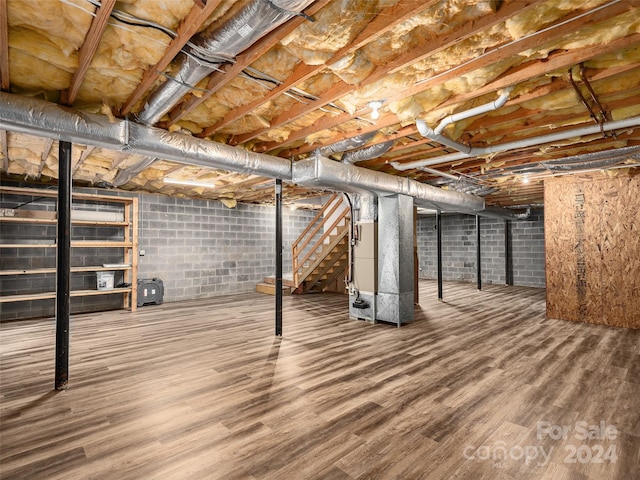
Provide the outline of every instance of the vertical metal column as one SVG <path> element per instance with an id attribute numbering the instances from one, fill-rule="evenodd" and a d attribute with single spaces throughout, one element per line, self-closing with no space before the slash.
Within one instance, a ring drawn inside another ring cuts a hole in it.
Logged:
<path id="1" fill-rule="evenodd" d="M 505 281 L 506 285 L 513 285 L 513 273 L 511 241 L 511 222 L 505 219 L 504 230 L 505 266 Z"/>
<path id="2" fill-rule="evenodd" d="M 56 352 L 55 375 L 55 390 L 64 390 L 68 388 L 69 368 L 69 334 L 70 312 L 70 265 L 71 231 L 72 176 L 71 171 L 71 158 L 72 146 L 71 142 L 59 141 L 59 179 L 57 209 L 57 257 L 56 280 Z"/>
<path id="3" fill-rule="evenodd" d="M 283 267 L 282 252 L 283 248 L 282 229 L 282 179 L 276 179 L 275 190 L 275 200 L 276 212 L 275 217 L 276 221 L 275 230 L 275 254 L 276 262 L 275 285 L 275 335 L 282 336 L 282 318 L 283 274 Z"/>
<path id="4" fill-rule="evenodd" d="M 443 300 L 443 280 L 442 257 L 442 233 L 441 224 L 442 226 L 441 218 L 442 216 L 439 210 L 436 213 L 436 220 L 437 242 L 437 273 L 438 295 L 438 299 Z"/>
<path id="5" fill-rule="evenodd" d="M 482 286 L 481 271 L 481 232 L 480 215 L 475 215 L 476 223 L 476 256 L 477 274 L 476 272 L 477 280 L 477 289 L 481 290 Z"/>

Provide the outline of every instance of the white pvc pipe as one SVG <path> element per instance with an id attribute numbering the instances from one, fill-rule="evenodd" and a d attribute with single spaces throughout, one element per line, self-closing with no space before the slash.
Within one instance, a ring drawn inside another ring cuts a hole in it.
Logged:
<path id="1" fill-rule="evenodd" d="M 504 105 L 507 101 L 513 88 L 512 86 L 506 88 L 500 96 L 495 100 L 471 109 L 465 110 L 465 111 L 452 114 L 444 118 L 433 131 L 438 135 L 442 133 L 447 126 L 458 121 L 492 111 L 496 110 Z"/>
<path id="2" fill-rule="evenodd" d="M 468 158 L 482 156 L 535 146 L 578 137 L 627 128 L 632 128 L 640 126 L 640 115 L 622 120 L 607 122 L 602 125 L 591 125 L 570 130 L 534 137 L 518 140 L 501 144 L 484 147 L 470 147 L 446 138 L 446 144 L 435 138 L 431 138 L 431 133 L 423 136 L 458 150 L 460 152 L 406 163 L 390 162 L 396 170 L 402 171 L 432 166 Z M 421 134 L 425 130 L 416 122 Z"/>

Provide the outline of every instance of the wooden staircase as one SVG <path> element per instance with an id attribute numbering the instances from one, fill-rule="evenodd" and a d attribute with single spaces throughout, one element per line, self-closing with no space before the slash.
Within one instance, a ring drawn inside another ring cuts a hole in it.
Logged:
<path id="1" fill-rule="evenodd" d="M 339 279 L 347 272 L 349 261 L 349 244 L 350 210 L 348 206 L 343 205 L 341 195 L 334 194 L 292 245 L 292 260 L 293 268 L 292 273 L 283 275 L 283 294 L 287 295 L 292 292 L 297 294 L 322 292 L 337 284 L 339 291 L 342 285 Z M 256 288 L 259 293 L 275 294 L 275 277 L 265 277 L 264 283 L 258 284 Z"/>

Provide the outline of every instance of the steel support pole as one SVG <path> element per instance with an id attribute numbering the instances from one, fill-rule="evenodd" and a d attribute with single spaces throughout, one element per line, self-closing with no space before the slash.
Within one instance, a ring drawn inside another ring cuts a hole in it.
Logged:
<path id="1" fill-rule="evenodd" d="M 275 335 L 282 336 L 282 319 L 283 275 L 283 267 L 282 252 L 283 248 L 282 229 L 282 180 L 278 178 L 275 185 L 275 200 L 276 212 L 275 216 L 276 220 L 275 231 L 276 232 L 275 245 L 276 252 L 275 253 L 276 262 L 275 285 Z"/>
<path id="2" fill-rule="evenodd" d="M 476 222 L 476 267 L 477 287 L 478 291 L 482 289 L 481 266 L 481 225 L 480 216 L 476 214 L 475 218 Z"/>
<path id="3" fill-rule="evenodd" d="M 70 312 L 70 266 L 71 232 L 72 177 L 71 170 L 71 160 L 72 146 L 71 142 L 59 141 L 59 177 L 57 211 L 57 250 L 56 287 L 56 352 L 55 375 L 55 390 L 64 390 L 68 388 L 69 368 L 69 334 Z"/>
<path id="4" fill-rule="evenodd" d="M 505 220 L 504 229 L 505 267 L 505 281 L 506 285 L 513 285 L 513 268 L 512 259 L 511 236 L 511 223 L 509 220 Z"/>
<path id="5" fill-rule="evenodd" d="M 438 295 L 438 299 L 443 300 L 443 280 L 442 257 L 442 231 L 441 224 L 442 226 L 441 218 L 442 216 L 439 210 L 436 213 L 436 222 L 437 244 L 437 273 Z"/>

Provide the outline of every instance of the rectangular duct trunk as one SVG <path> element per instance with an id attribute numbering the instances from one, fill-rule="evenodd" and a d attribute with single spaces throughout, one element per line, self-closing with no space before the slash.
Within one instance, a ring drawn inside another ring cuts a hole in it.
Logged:
<path id="1" fill-rule="evenodd" d="M 413 242 L 413 198 L 405 195 L 379 196 L 378 203 L 378 291 L 376 305 L 376 320 L 395 323 L 399 325 L 413 321 L 414 316 L 414 283 L 413 279 L 414 271 Z"/>

